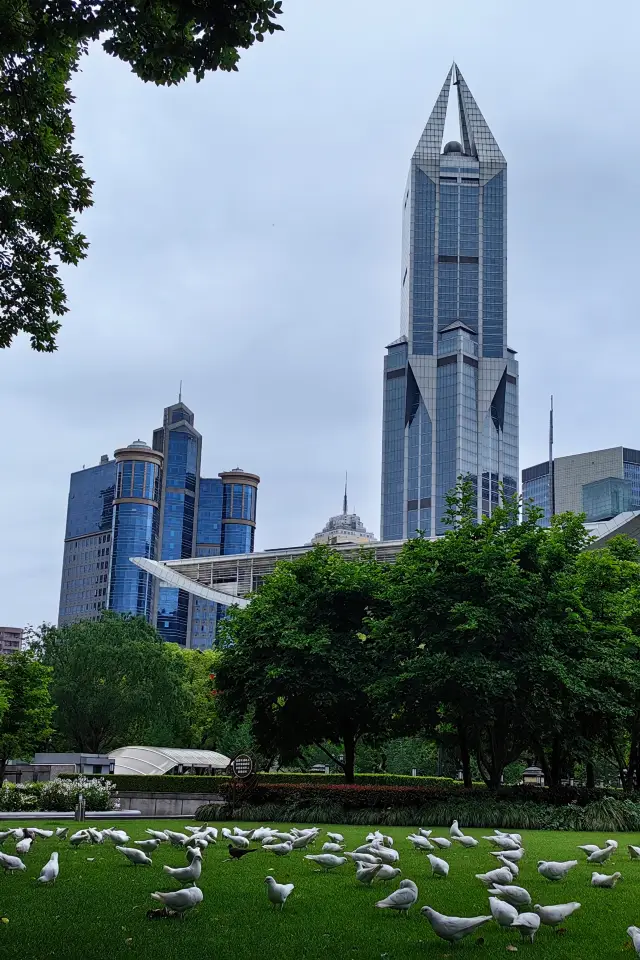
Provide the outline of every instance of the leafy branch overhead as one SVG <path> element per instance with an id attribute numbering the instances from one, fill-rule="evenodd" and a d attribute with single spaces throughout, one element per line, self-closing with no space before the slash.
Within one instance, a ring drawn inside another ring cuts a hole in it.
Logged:
<path id="1" fill-rule="evenodd" d="M 87 240 L 77 229 L 76 216 L 91 205 L 92 182 L 85 174 L 80 156 L 73 151 L 72 95 L 69 83 L 91 41 L 101 41 L 105 51 L 130 65 L 134 73 L 144 81 L 164 85 L 178 84 L 192 74 L 198 82 L 211 70 L 236 71 L 241 51 L 280 29 L 281 0 L 151 0 L 131 3 L 127 0 L 43 0 L 0 0 L 0 347 L 9 347 L 17 333 L 26 332 L 35 351 L 54 351 L 61 318 L 67 311 L 66 295 L 59 274 L 59 264 L 76 264 L 87 255 Z"/>

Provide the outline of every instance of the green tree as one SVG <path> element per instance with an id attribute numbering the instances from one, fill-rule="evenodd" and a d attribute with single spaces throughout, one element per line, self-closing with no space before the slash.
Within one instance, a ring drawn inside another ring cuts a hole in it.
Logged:
<path id="1" fill-rule="evenodd" d="M 390 718 L 386 701 L 369 693 L 369 688 L 391 664 L 387 652 L 378 656 L 367 635 L 367 620 L 384 609 L 387 569 L 370 558 L 361 557 L 351 560 L 328 548 L 319 547 L 293 561 L 279 563 L 246 609 L 233 608 L 223 630 L 227 641 L 217 675 L 223 710 L 240 721 L 249 715 L 254 740 L 265 757 L 278 755 L 285 763 L 299 755 L 302 748 L 315 745 L 344 771 L 347 781 L 353 782 L 357 743 L 377 740 L 386 734 Z M 344 745 L 341 756 L 330 752 L 329 743 Z"/>
<path id="2" fill-rule="evenodd" d="M 184 717 L 185 729 L 181 745 L 187 748 L 215 749 L 215 738 L 220 725 L 216 700 L 216 686 L 215 673 L 220 657 L 217 651 L 210 650 L 182 649 L 181 653 L 184 663 L 184 691 L 185 713 Z"/>
<path id="3" fill-rule="evenodd" d="M 526 506 L 521 520 L 518 498 L 507 500 L 479 523 L 475 519 L 475 499 L 472 487 L 461 480 L 449 499 L 447 517 L 451 529 L 438 541 L 417 539 L 407 542 L 391 573 L 390 601 L 393 609 L 386 621 L 375 628 L 385 647 L 394 642 L 402 668 L 392 682 L 397 716 L 407 731 L 448 738 L 454 732 L 467 786 L 472 784 L 472 757 L 489 786 L 499 786 L 503 773 L 552 723 L 561 724 L 568 705 L 571 666 L 587 635 L 586 621 L 572 576 L 577 557 L 589 541 L 580 518 L 568 514 L 555 519 L 550 532 L 538 527 L 539 512 Z"/>
<path id="4" fill-rule="evenodd" d="M 38 648 L 42 661 L 53 669 L 51 696 L 56 708 L 55 724 L 61 746 L 71 749 L 99 753 L 129 744 L 164 746 L 180 742 L 185 736 L 191 704 L 190 692 L 185 686 L 186 664 L 180 647 L 164 642 L 152 626 L 142 618 L 116 615 L 107 611 L 98 621 L 83 621 L 61 628 L 51 628 L 43 632 Z"/>
<path id="5" fill-rule="evenodd" d="M 0 657 L 0 731 L 0 785 L 4 778 L 7 762 L 11 759 L 28 759 L 47 739 L 51 733 L 51 722 L 53 707 L 49 692 L 51 670 L 39 662 L 29 650 Z"/>
<path id="6" fill-rule="evenodd" d="M 192 74 L 198 82 L 211 70 L 237 70 L 239 51 L 283 28 L 275 21 L 281 12 L 281 0 L 153 0 L 132 4 L 124 0 L 76 0 L 62 4 L 51 0 L 0 0 L 0 347 L 8 347 L 18 332 L 27 332 L 35 351 L 55 351 L 60 317 L 68 310 L 57 264 L 76 264 L 86 256 L 87 240 L 76 228 L 76 215 L 91 204 L 92 181 L 85 175 L 81 159 L 73 150 L 70 80 L 91 41 L 100 41 L 107 52 L 129 64 L 138 78 L 161 85 L 177 84 Z"/>

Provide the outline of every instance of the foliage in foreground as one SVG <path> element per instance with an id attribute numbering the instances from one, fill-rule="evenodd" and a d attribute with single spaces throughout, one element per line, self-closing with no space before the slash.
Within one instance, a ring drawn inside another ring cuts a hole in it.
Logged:
<path id="1" fill-rule="evenodd" d="M 74 153 L 70 81 L 90 43 L 101 40 L 106 52 L 130 65 L 137 77 L 161 85 L 177 84 L 193 74 L 199 82 L 209 70 L 236 70 L 240 51 L 280 29 L 281 0 L 200 0 L 153 0 L 133 5 L 124 0 L 77 0 L 73 3 L 59 3 L 49 0 L 2 0 L 0 8 L 0 348 L 8 347 L 17 333 L 25 330 L 35 351 L 54 351 L 60 323 L 55 318 L 67 312 L 65 292 L 58 271 L 59 264 L 76 264 L 86 256 L 87 240 L 76 228 L 76 215 L 91 205 L 92 182 L 84 173 L 81 157 Z"/>
<path id="2" fill-rule="evenodd" d="M 37 661 L 29 650 L 0 657 L 0 694 L 5 707 L 0 712 L 0 785 L 3 781 L 8 760 L 29 757 L 50 734 L 53 705 L 49 694 L 50 668 Z"/>

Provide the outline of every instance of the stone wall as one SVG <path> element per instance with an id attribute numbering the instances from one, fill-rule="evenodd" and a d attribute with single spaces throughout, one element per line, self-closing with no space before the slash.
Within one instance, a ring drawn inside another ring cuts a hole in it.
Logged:
<path id="1" fill-rule="evenodd" d="M 139 810 L 142 817 L 192 817 L 198 807 L 206 803 L 223 802 L 222 797 L 218 795 L 206 794 L 197 794 L 142 792 L 132 792 L 120 791 L 118 795 L 120 802 L 120 809 L 123 811 L 131 809 Z"/>

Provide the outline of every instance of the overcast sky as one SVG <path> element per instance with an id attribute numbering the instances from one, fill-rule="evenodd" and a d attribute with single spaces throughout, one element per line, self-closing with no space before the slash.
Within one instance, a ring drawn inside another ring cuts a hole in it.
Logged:
<path id="1" fill-rule="evenodd" d="M 426 0 L 283 0 L 285 31 L 243 55 L 239 71 L 168 90 L 143 84 L 122 64 L 93 49 L 75 83 L 77 146 L 95 183 L 95 206 L 81 220 L 91 244 L 88 260 L 65 275 L 70 307 L 55 355 L 36 355 L 25 338 L 0 354 L 0 395 L 3 429 L 0 511 L 0 624 L 17 625 L 56 620 L 69 474 L 139 437 L 149 441 L 165 406 L 177 400 L 179 380 L 203 438 L 203 473 L 209 476 L 238 465 L 261 475 L 256 548 L 305 543 L 341 505 L 344 470 L 349 470 L 349 500 L 369 529 L 379 532 L 382 364 L 385 345 L 399 334 L 401 203 L 408 163 L 454 56 L 509 163 L 509 341 L 520 359 L 521 467 L 546 458 L 548 394 L 556 396 L 556 455 L 618 444 L 640 447 L 638 412 L 640 141 L 637 112 L 639 7 L 636 0 L 606 6 L 594 0 L 539 0 L 533 7 L 504 0 L 441 2 Z"/>

